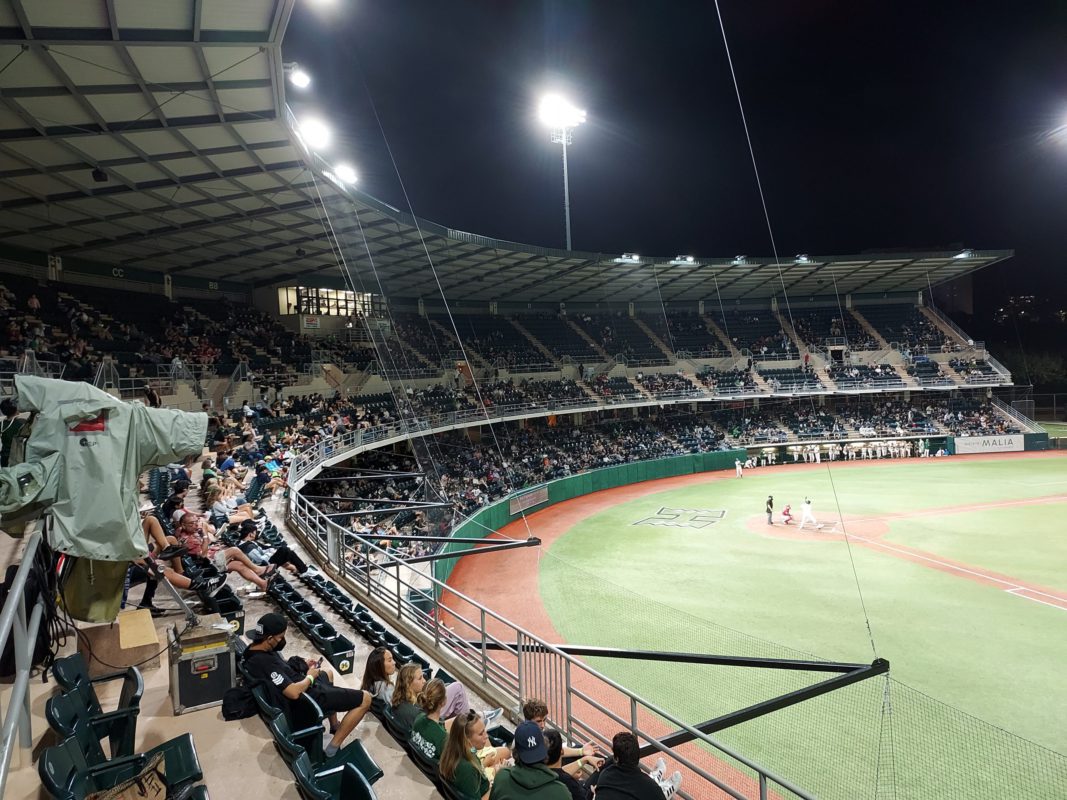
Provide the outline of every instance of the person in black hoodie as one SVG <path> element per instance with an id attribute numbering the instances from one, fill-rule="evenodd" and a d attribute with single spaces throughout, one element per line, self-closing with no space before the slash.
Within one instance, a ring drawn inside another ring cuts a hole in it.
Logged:
<path id="1" fill-rule="evenodd" d="M 588 785 L 595 788 L 595 800 L 662 800 L 673 796 L 681 782 L 681 775 L 677 772 L 669 779 L 661 783 L 655 778 L 642 772 L 639 765 L 640 751 L 637 739 L 632 733 L 623 731 L 615 735 L 612 742 L 613 759 L 590 777 Z M 661 775 L 666 765 L 657 764 L 657 772 Z"/>

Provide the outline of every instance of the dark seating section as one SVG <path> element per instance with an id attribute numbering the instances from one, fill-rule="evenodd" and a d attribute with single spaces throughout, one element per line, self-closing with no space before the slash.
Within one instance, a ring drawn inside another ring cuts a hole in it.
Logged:
<path id="1" fill-rule="evenodd" d="M 601 362 L 605 359 L 593 349 L 586 340 L 571 327 L 566 318 L 556 315 L 532 315 L 516 317 L 516 321 L 559 359 L 567 357 L 578 363 L 592 363 Z"/>
<path id="2" fill-rule="evenodd" d="M 950 360 L 949 366 L 958 373 L 965 382 L 984 383 L 994 382 L 1002 378 L 1000 374 L 988 361 L 982 359 L 963 359 L 955 358 Z"/>
<path id="3" fill-rule="evenodd" d="M 878 349 L 878 342 L 847 309 L 835 307 L 792 310 L 792 323 L 798 337 L 810 348 L 822 348 L 828 338 L 844 338 L 850 350 L 857 351 Z"/>
<path id="4" fill-rule="evenodd" d="M 864 364 L 860 365 L 845 365 L 829 364 L 826 368 L 828 375 L 838 388 L 847 389 L 876 388 L 883 388 L 903 386 L 903 382 L 896 370 L 890 366 Z"/>
<path id="5" fill-rule="evenodd" d="M 623 356 L 629 362 L 636 362 L 643 365 L 665 365 L 669 363 L 669 358 L 648 336 L 635 321 L 625 314 L 577 314 L 572 317 L 573 321 L 595 341 L 612 357 Z"/>
<path id="6" fill-rule="evenodd" d="M 743 369 L 722 370 L 711 367 L 704 367 L 695 375 L 702 385 L 716 393 L 727 394 L 753 393 L 759 391 L 750 369 Z"/>
<path id="7" fill-rule="evenodd" d="M 455 314 L 453 318 L 461 339 L 465 345 L 471 348 L 491 365 L 500 365 L 513 370 L 521 368 L 531 371 L 542 371 L 553 367 L 549 359 L 520 331 L 507 318 L 489 315 Z M 445 314 L 433 318 L 450 329 L 452 323 Z"/>
<path id="8" fill-rule="evenodd" d="M 637 382 L 647 391 L 654 395 L 674 395 L 699 391 L 697 387 L 684 375 L 676 373 L 662 373 L 645 375 L 639 372 L 636 376 Z"/>
<path id="9" fill-rule="evenodd" d="M 719 416 L 718 421 L 725 429 L 735 442 L 748 445 L 757 444 L 768 444 L 788 441 L 789 437 L 775 422 L 770 416 L 752 409 L 728 410 Z"/>
<path id="10" fill-rule="evenodd" d="M 935 409 L 930 408 L 929 413 L 920 405 L 914 405 L 897 401 L 872 401 L 841 409 L 838 415 L 844 424 L 850 427 L 861 436 L 871 436 L 935 435 L 941 432 L 933 418 Z"/>
<path id="11" fill-rule="evenodd" d="M 848 433 L 833 414 L 800 407 L 784 411 L 780 416 L 780 424 L 791 430 L 796 438 L 801 440 L 810 439 L 842 439 L 847 437 Z"/>
<path id="12" fill-rule="evenodd" d="M 797 351 L 795 346 L 781 327 L 773 312 L 769 309 L 734 309 L 726 308 L 724 320 L 716 318 L 717 322 L 738 349 L 750 351 L 754 357 L 767 356 L 789 356 L 796 357 Z"/>
<path id="13" fill-rule="evenodd" d="M 942 372 L 938 363 L 936 362 L 924 359 L 916 359 L 907 369 L 908 374 L 915 378 L 922 386 L 936 385 L 951 385 L 955 382 Z"/>
<path id="14" fill-rule="evenodd" d="M 714 358 L 723 357 L 728 354 L 723 344 L 708 327 L 705 319 L 699 313 L 687 311 L 667 311 L 666 316 L 662 313 L 640 313 L 640 319 L 670 348 L 676 353 L 684 352 L 693 358 Z"/>
<path id="15" fill-rule="evenodd" d="M 759 374 L 771 389 L 775 392 L 819 391 L 825 388 L 812 368 L 797 367 L 784 369 L 770 369 L 760 368 Z"/>
<path id="16" fill-rule="evenodd" d="M 633 399 L 641 396 L 640 390 L 630 382 L 628 378 L 621 376 L 609 377 L 605 374 L 590 380 L 589 385 L 596 394 L 610 402 L 614 399 Z"/>
<path id="17" fill-rule="evenodd" d="M 917 307 L 906 304 L 888 304 L 884 305 L 857 306 L 857 310 L 878 332 L 887 342 L 899 344 L 902 349 L 918 352 L 934 351 L 939 352 L 952 345 L 941 329 L 928 319 Z"/>
<path id="18" fill-rule="evenodd" d="M 453 345 L 446 335 L 433 327 L 428 319 L 415 313 L 393 312 L 390 317 L 395 334 L 406 345 L 434 364 L 440 364 L 446 360 Z"/>

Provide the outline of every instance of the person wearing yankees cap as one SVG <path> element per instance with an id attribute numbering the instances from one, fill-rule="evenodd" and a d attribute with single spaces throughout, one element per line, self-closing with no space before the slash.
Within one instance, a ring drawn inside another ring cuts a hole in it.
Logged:
<path id="1" fill-rule="evenodd" d="M 501 768 L 497 771 L 488 800 L 571 800 L 571 792 L 559 781 L 555 772 L 546 765 L 547 749 L 543 732 L 536 723 L 527 721 L 517 726 L 512 750 L 515 762 L 514 766 Z"/>
<path id="2" fill-rule="evenodd" d="M 332 671 L 315 666 L 319 662 L 308 659 L 306 673 L 297 670 L 280 654 L 286 643 L 287 619 L 278 613 L 268 613 L 259 619 L 258 623 L 244 634 L 252 641 L 244 653 L 244 667 L 255 683 L 267 687 L 276 706 L 296 700 L 306 692 L 329 715 L 331 740 L 324 750 L 327 757 L 334 756 L 370 708 L 372 699 L 369 692 L 334 686 Z M 345 715 L 338 721 L 338 712 Z"/>

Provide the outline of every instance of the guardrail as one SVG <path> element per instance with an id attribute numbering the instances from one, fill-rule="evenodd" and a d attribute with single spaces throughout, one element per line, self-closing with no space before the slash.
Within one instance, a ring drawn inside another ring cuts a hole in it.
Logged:
<path id="1" fill-rule="evenodd" d="M 593 741 L 610 750 L 610 731 L 626 728 L 658 750 L 667 753 L 708 786 L 736 800 L 787 798 L 814 800 L 812 795 L 678 718 L 473 599 L 430 576 L 419 573 L 416 581 L 406 578 L 406 564 L 373 542 L 341 527 L 295 491 L 289 497 L 288 520 L 308 546 L 330 562 L 340 579 L 380 612 L 394 618 L 399 626 L 433 641 L 435 647 L 480 676 L 482 683 L 512 699 L 515 706 L 532 694 L 545 700 L 551 722 L 571 740 Z M 694 742 L 671 749 L 658 741 L 668 729 L 682 730 L 694 736 Z M 725 770 L 735 776 L 730 783 L 712 773 L 707 749 L 720 777 Z M 692 799 L 689 782 L 679 796 Z"/>
<path id="2" fill-rule="evenodd" d="M 29 684 L 34 648 L 44 612 L 44 594 L 40 594 L 30 608 L 27 601 L 27 581 L 36 559 L 43 537 L 42 531 L 38 528 L 27 539 L 22 558 L 0 615 L 0 653 L 7 645 L 9 638 L 13 635 L 13 652 L 16 670 L 7 710 L 0 733 L 0 797 L 4 796 L 7 778 L 16 742 L 26 751 L 32 748 L 32 719 L 29 689 Z"/>
<path id="3" fill-rule="evenodd" d="M 1028 432 L 1035 433 L 1045 433 L 1044 429 L 1034 421 L 1029 419 L 1024 415 L 998 398 L 993 397 L 989 399 L 993 406 L 1025 427 Z"/>

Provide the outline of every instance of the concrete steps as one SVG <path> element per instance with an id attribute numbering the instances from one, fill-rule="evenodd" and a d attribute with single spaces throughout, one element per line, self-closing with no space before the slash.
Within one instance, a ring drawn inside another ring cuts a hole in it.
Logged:
<path id="1" fill-rule="evenodd" d="M 661 351 L 672 363 L 675 361 L 675 355 L 667 345 L 645 322 L 634 316 L 632 320 L 637 326 Z"/>
<path id="2" fill-rule="evenodd" d="M 549 363 L 555 364 L 557 361 L 555 354 L 536 338 L 533 334 L 514 318 L 507 318 L 510 323 L 547 359 Z"/>
<path id="3" fill-rule="evenodd" d="M 721 328 L 715 321 L 705 314 L 700 316 L 711 332 L 719 339 L 721 344 L 726 348 L 730 355 L 736 358 L 740 356 L 740 351 L 733 344 Z"/>
<path id="4" fill-rule="evenodd" d="M 860 325 L 879 345 L 879 349 L 889 349 L 890 345 L 862 314 L 853 307 L 848 310 Z"/>
<path id="5" fill-rule="evenodd" d="M 607 353 L 605 349 L 581 328 L 577 323 L 570 319 L 567 319 L 566 322 L 569 327 L 574 330 L 576 334 L 586 341 L 606 362 L 610 360 L 614 357 Z"/>

